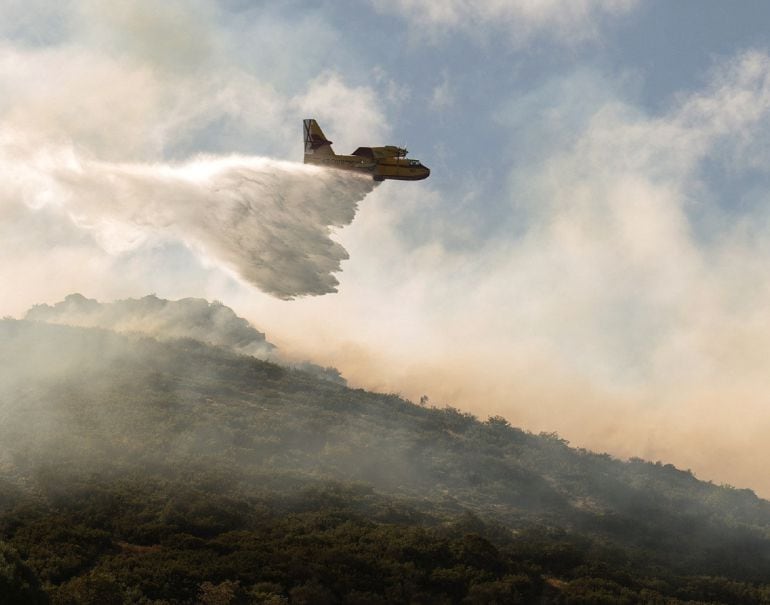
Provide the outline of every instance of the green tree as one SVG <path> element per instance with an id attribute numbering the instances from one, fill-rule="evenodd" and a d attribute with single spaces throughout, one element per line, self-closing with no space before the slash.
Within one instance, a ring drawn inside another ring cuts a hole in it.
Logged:
<path id="1" fill-rule="evenodd" d="M 4 542 L 0 542 L 0 603 L 9 605 L 20 604 L 28 604 L 32 605 L 49 603 L 48 599 L 41 587 L 37 577 L 21 560 L 16 552 Z"/>
<path id="2" fill-rule="evenodd" d="M 85 575 L 76 577 L 61 586 L 54 594 L 54 605 L 124 605 L 124 593 L 123 588 L 113 575 L 99 571 L 93 571 Z"/>

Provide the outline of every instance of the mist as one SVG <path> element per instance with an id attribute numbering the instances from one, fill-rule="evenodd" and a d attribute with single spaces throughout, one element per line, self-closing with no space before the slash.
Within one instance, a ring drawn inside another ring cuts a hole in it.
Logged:
<path id="1" fill-rule="evenodd" d="M 179 240 L 212 263 L 218 263 L 234 272 L 239 278 L 279 298 L 290 299 L 299 295 L 320 295 L 336 291 L 338 281 L 333 275 L 348 256 L 343 247 L 331 238 L 331 230 L 351 223 L 359 203 L 374 187 L 373 181 L 365 176 L 261 158 L 236 157 L 200 159 L 179 166 L 120 164 L 84 160 L 64 149 L 12 160 L 8 150 L 4 159 L 5 185 L 15 184 L 15 190 L 4 192 L 5 206 L 22 203 L 40 213 L 46 213 L 51 205 L 59 215 L 65 215 L 77 228 L 90 234 L 108 254 L 117 254 L 137 248 L 150 238 Z M 5 207 L 4 216 L 14 211 Z"/>
<path id="2" fill-rule="evenodd" d="M 236 477 L 251 490 L 259 489 L 262 478 L 279 483 L 288 477 L 300 477 L 308 484 L 355 478 L 386 489 L 409 481 L 419 486 L 419 470 L 384 432 L 371 439 L 365 454 L 358 450 L 358 440 L 373 428 L 369 413 L 390 415 L 406 406 L 396 398 L 350 391 L 334 370 L 307 363 L 285 363 L 266 337 L 221 304 L 198 300 L 167 301 L 152 297 L 105 304 L 73 294 L 54 306 L 34 306 L 23 320 L 0 319 L 0 484 L 28 491 L 64 488 L 63 477 L 117 480 L 133 477 L 144 483 L 189 472 L 205 476 Z M 340 411 L 357 399 L 374 402 L 374 408 L 362 416 L 347 417 Z"/>

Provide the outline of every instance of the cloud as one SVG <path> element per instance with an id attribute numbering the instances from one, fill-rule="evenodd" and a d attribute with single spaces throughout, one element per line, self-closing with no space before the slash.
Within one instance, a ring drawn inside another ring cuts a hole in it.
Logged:
<path id="1" fill-rule="evenodd" d="M 453 105 L 455 101 L 453 89 L 447 72 L 444 72 L 441 84 L 434 86 L 429 103 L 430 108 L 438 112 L 443 112 Z"/>
<path id="2" fill-rule="evenodd" d="M 381 104 L 375 91 L 368 87 L 348 87 L 337 74 L 325 72 L 309 82 L 306 93 L 293 98 L 292 103 L 303 115 L 314 116 L 329 135 L 333 134 L 338 153 L 349 153 L 359 146 L 363 135 L 370 141 L 381 141 L 387 132 L 388 127 L 381 111 Z M 340 111 L 339 107 L 344 107 L 345 111 Z"/>
<path id="3" fill-rule="evenodd" d="M 168 287 L 190 280 L 225 281 L 234 275 L 280 298 L 335 292 L 340 264 L 348 255 L 332 238 L 333 230 L 348 224 L 372 183 L 360 177 L 255 156 L 254 149 L 273 156 L 301 156 L 301 120 L 309 110 L 327 118 L 336 139 L 338 124 L 340 136 L 352 138 L 352 127 L 378 134 L 386 129 L 372 90 L 365 86 L 351 86 L 332 70 L 300 83 L 296 92 L 287 94 L 241 63 L 228 61 L 231 41 L 221 29 L 223 17 L 214 4 L 170 2 L 161 7 L 142 1 L 107 12 L 99 1 L 78 0 L 55 11 L 41 10 L 26 17 L 12 5 L 2 9 L 17 23 L 7 31 L 30 32 L 35 24 L 50 23 L 51 35 L 37 42 L 18 35 L 0 43 L 0 88 L 7 92 L 0 99 L 0 214 L 5 220 L 2 229 L 8 236 L 0 244 L 6 262 L 0 264 L 0 275 L 25 284 L 25 291 L 4 292 L 3 303 L 15 309 L 77 290 L 110 298 Z M 188 248 L 188 266 L 179 269 L 180 242 Z"/>
<path id="4" fill-rule="evenodd" d="M 53 4 L 47 0 L 5 0 L 0 6 L 0 37 L 12 39 L 17 43 L 34 46 L 44 45 L 61 41 L 69 36 L 72 28 L 73 0 L 62 0 Z"/>
<path id="5" fill-rule="evenodd" d="M 577 0 L 566 2 L 558 0 L 396 0 L 387 4 L 372 2 L 376 10 L 400 15 L 410 23 L 433 32 L 457 30 L 479 35 L 491 27 L 506 34 L 514 44 L 520 44 L 538 35 L 547 35 L 562 44 L 570 45 L 597 38 L 604 17 L 620 15 L 629 11 L 637 4 L 637 0 Z"/>
<path id="6" fill-rule="evenodd" d="M 74 143 L 79 151 L 109 161 L 179 161 L 200 152 L 295 158 L 301 156 L 301 120 L 312 110 L 336 129 L 381 135 L 386 128 L 377 93 L 367 84 L 353 85 L 321 57 L 331 48 L 342 62 L 346 54 L 333 27 L 314 12 L 299 19 L 300 32 L 291 46 L 279 37 L 262 35 L 269 30 L 287 31 L 298 24 L 264 8 L 248 14 L 253 27 L 235 27 L 235 18 L 218 4 L 206 1 L 153 3 L 143 0 L 115 8 L 90 0 L 74 0 L 25 12 L 13 3 L 0 9 L 7 38 L 0 40 L 0 123 L 5 131 L 9 126 L 44 144 Z M 312 31 L 314 52 L 308 53 L 303 42 Z M 36 42 L 29 38 L 35 31 L 51 31 Z"/>
<path id="7" fill-rule="evenodd" d="M 72 15 L 77 27 L 76 34 L 79 44 L 85 44 L 92 48 L 98 48 L 113 56 L 120 56 L 129 61 L 146 68 L 151 67 L 167 75 L 192 74 L 210 69 L 216 61 L 221 43 L 217 28 L 210 26 L 219 18 L 215 4 L 204 0 L 169 0 L 161 4 L 145 0 L 135 0 L 129 3 L 110 6 L 97 0 L 77 0 Z"/>

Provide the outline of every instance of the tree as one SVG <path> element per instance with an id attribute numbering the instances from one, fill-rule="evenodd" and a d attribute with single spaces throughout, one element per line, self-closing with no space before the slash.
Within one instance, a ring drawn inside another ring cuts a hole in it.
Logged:
<path id="1" fill-rule="evenodd" d="M 43 591 L 37 577 L 21 560 L 16 552 L 3 542 L 0 542 L 0 603 L 11 605 L 18 604 L 28 604 L 32 605 L 49 603 L 48 598 Z"/>

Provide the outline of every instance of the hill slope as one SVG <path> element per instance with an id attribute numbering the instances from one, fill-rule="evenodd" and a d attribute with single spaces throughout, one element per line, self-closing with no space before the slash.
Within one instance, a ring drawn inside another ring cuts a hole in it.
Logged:
<path id="1" fill-rule="evenodd" d="M 0 536 L 20 570 L 7 583 L 9 592 L 37 578 L 40 602 L 103 602 L 108 593 L 118 602 L 448 602 L 663 602 L 674 599 L 708 602 L 768 602 L 770 578 L 770 504 L 749 491 L 713 486 L 669 465 L 621 461 L 569 447 L 555 435 L 531 435 L 496 417 L 482 422 L 457 410 L 419 407 L 396 396 L 369 393 L 191 339 L 163 341 L 99 329 L 3 319 L 0 323 L 0 482 Z"/>

